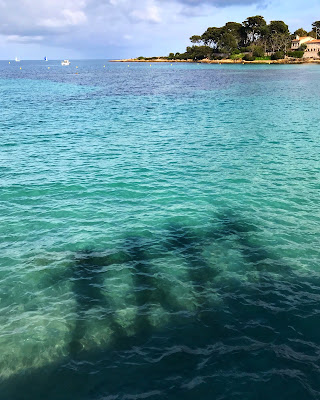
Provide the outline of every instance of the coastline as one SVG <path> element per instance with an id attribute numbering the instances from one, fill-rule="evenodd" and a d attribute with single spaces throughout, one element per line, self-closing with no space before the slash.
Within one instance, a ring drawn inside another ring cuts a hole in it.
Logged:
<path id="1" fill-rule="evenodd" d="M 130 59 L 110 60 L 110 62 L 131 63 L 186 63 L 209 64 L 320 64 L 320 60 L 300 60 L 295 59 L 291 60 L 287 59 L 275 60 L 256 60 L 252 61 L 236 60 L 227 59 L 217 60 L 212 60 L 206 59 L 195 61 L 191 59 L 187 60 L 170 60 L 163 58 L 158 58 L 154 59 Z"/>

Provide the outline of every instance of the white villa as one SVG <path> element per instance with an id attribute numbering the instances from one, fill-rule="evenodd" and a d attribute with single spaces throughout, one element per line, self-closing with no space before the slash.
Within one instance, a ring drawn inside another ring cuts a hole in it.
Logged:
<path id="1" fill-rule="evenodd" d="M 320 57 L 318 53 L 320 52 L 320 39 L 316 39 L 308 36 L 304 37 L 302 37 L 296 36 L 296 39 L 292 40 L 292 44 L 291 51 L 298 50 L 301 45 L 304 44 L 308 47 L 305 49 L 304 58 L 314 58 L 319 59 Z"/>

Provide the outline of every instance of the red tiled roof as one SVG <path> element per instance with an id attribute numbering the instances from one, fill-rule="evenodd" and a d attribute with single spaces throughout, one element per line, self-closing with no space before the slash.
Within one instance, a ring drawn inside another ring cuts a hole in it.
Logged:
<path id="1" fill-rule="evenodd" d="M 299 37 L 299 39 L 297 39 L 291 40 L 294 42 L 299 42 L 304 39 L 308 39 L 310 37 L 308 36 L 304 37 Z"/>

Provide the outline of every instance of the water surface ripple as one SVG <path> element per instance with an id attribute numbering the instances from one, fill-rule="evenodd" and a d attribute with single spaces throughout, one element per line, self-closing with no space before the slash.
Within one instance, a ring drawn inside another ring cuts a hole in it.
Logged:
<path id="1" fill-rule="evenodd" d="M 226 65 L 114 64 L 103 61 L 73 61 L 70 67 L 61 67 L 59 62 L 23 62 L 19 63 L 0 62 L 0 377 L 0 400 L 35 400 L 242 399 L 320 399 L 320 299 L 319 124 L 320 68 L 316 65 Z"/>

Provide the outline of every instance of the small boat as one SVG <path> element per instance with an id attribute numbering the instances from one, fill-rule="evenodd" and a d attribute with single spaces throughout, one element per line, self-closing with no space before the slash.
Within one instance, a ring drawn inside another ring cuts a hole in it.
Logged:
<path id="1" fill-rule="evenodd" d="M 48 59 L 45 55 L 44 60 L 44 61 L 48 61 Z"/>
<path id="2" fill-rule="evenodd" d="M 17 57 L 15 57 L 15 61 L 18 62 L 20 62 L 20 59 Z"/>
<path id="3" fill-rule="evenodd" d="M 69 66 L 70 65 L 70 61 L 68 60 L 63 60 L 61 63 L 62 66 Z"/>

